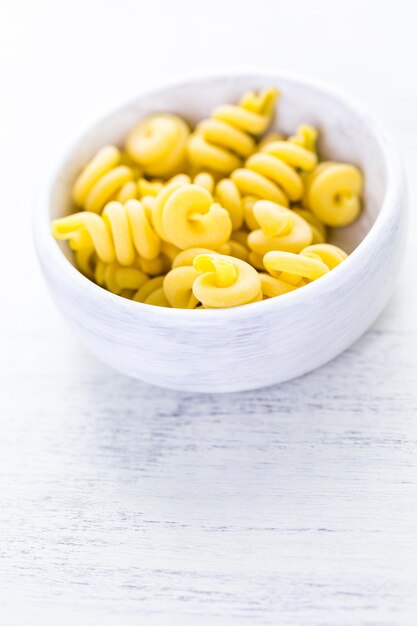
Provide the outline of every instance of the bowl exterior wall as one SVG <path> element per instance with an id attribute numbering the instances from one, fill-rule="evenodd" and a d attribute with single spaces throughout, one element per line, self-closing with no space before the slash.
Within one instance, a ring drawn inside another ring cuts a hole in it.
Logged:
<path id="1" fill-rule="evenodd" d="M 223 310 L 221 316 L 210 311 L 194 312 L 186 320 L 173 309 L 169 315 L 160 316 L 154 306 L 126 307 L 125 301 L 85 281 L 85 288 L 80 288 L 78 282 L 69 280 L 63 282 L 62 277 L 41 253 L 40 259 L 49 288 L 61 312 L 90 351 L 104 362 L 123 373 L 163 387 L 191 392 L 227 392 L 259 388 L 288 380 L 310 371 L 334 358 L 360 337 L 378 316 L 391 294 L 404 249 L 406 200 L 401 196 L 393 210 L 389 226 L 381 235 L 370 256 L 361 250 L 347 263 L 322 279 L 320 294 L 310 284 L 282 300 L 279 308 L 251 305 L 236 319 L 233 310 Z"/>

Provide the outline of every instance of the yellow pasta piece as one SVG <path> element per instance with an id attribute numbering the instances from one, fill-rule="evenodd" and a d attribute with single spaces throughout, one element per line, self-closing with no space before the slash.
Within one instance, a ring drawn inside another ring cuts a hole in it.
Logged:
<path id="1" fill-rule="evenodd" d="M 217 248 L 229 239 L 232 229 L 232 225 L 228 212 L 218 204 L 213 202 L 211 194 L 199 185 L 182 185 L 169 196 L 164 204 L 162 215 L 162 223 L 163 231 L 169 241 L 179 248 L 184 249 L 191 247 L 204 247 Z"/>
<path id="2" fill-rule="evenodd" d="M 259 297 L 261 290 L 261 282 L 257 271 L 249 264 L 233 257 L 217 254 L 204 254 L 196 256 L 193 263 L 195 269 L 201 274 L 193 282 L 193 292 L 196 298 L 205 306 L 215 308 L 238 306 L 247 303 Z"/>
<path id="3" fill-rule="evenodd" d="M 139 200 L 130 200 L 123 205 L 119 202 L 113 201 L 107 204 L 101 216 L 90 212 L 83 212 L 70 215 L 52 222 L 52 232 L 57 239 L 77 240 L 80 231 L 89 237 L 88 246 L 93 246 L 100 259 L 106 263 L 110 263 L 117 259 L 120 264 L 125 266 L 132 265 L 135 259 L 136 253 L 145 259 L 151 260 L 157 258 L 160 252 L 161 243 L 148 220 L 144 207 Z"/>
<path id="4" fill-rule="evenodd" d="M 325 274 L 345 260 L 348 255 L 340 248 L 331 244 L 313 244 L 303 249 L 298 255 L 290 253 L 280 252 L 273 252 L 267 253 L 264 257 L 264 264 L 269 273 L 273 276 L 279 277 L 280 281 L 296 286 L 300 286 L 306 283 L 304 279 L 311 280 L 315 280 Z"/>
<path id="5" fill-rule="evenodd" d="M 305 182 L 306 186 L 303 204 L 309 209 L 326 225 L 334 227 L 347 226 L 357 219 L 361 210 L 361 196 L 363 189 L 363 179 L 360 170 L 355 166 L 349 164 L 333 162 L 323 162 L 307 177 Z"/>
<path id="6" fill-rule="evenodd" d="M 178 308 L 193 309 L 200 303 L 193 293 L 192 288 L 194 281 L 198 275 L 197 270 L 192 266 L 179 266 L 168 272 L 164 279 L 163 286 L 165 295 L 171 307 Z"/>
<path id="7" fill-rule="evenodd" d="M 279 251 L 272 251 L 264 254 L 263 262 L 266 269 L 271 275 L 281 279 L 285 282 L 296 285 L 304 278 L 312 281 L 318 279 L 329 271 L 328 267 L 324 262 L 317 258 L 312 256 L 306 256 L 289 252 Z"/>
<path id="8" fill-rule="evenodd" d="M 187 184 L 181 181 L 173 181 L 175 182 L 170 182 L 162 188 L 158 194 L 152 207 L 152 221 L 156 231 L 162 240 L 169 243 L 174 243 L 169 240 L 168 235 L 165 230 L 163 222 L 163 216 L 166 204 L 171 196 L 180 188 Z"/>
<path id="9" fill-rule="evenodd" d="M 179 171 L 184 166 L 189 132 L 187 124 L 177 115 L 165 113 L 150 116 L 138 123 L 129 134 L 126 140 L 126 151 L 131 158 L 142 167 L 146 175 L 168 178 Z"/>
<path id="10" fill-rule="evenodd" d="M 258 94 L 252 92 L 245 94 L 237 105 L 223 105 L 216 108 L 212 113 L 210 118 L 200 123 L 190 138 L 188 144 L 188 157 L 191 164 L 196 167 L 205 168 L 227 175 L 240 165 L 242 159 L 247 157 L 257 148 L 253 136 L 263 134 L 271 122 L 279 92 L 273 88 L 268 88 Z"/>
<path id="11" fill-rule="evenodd" d="M 76 205 L 88 211 L 96 213 L 100 213 L 105 204 L 115 196 L 125 185 L 133 179 L 133 172 L 127 165 L 120 165 L 121 157 L 121 152 L 114 146 L 110 145 L 101 149 L 86 166 L 76 180 L 73 187 L 73 198 Z"/>
<path id="12" fill-rule="evenodd" d="M 255 217 L 261 228 L 251 232 L 248 237 L 248 245 L 251 250 L 259 255 L 263 255 L 267 252 L 273 250 L 280 250 L 292 252 L 299 252 L 305 247 L 311 243 L 313 238 L 312 230 L 308 223 L 300 216 L 287 208 L 275 203 L 264 200 L 260 200 L 254 204 L 253 210 Z"/>
<path id="13" fill-rule="evenodd" d="M 298 170 L 309 171 L 317 164 L 317 157 L 314 152 L 288 141 L 276 141 L 268 143 L 262 147 L 260 151 L 250 156 L 245 163 L 244 168 L 239 168 L 232 172 L 231 177 L 243 195 L 251 195 L 261 199 L 270 200 L 286 206 L 292 201 L 298 201 L 303 195 L 303 182 Z"/>

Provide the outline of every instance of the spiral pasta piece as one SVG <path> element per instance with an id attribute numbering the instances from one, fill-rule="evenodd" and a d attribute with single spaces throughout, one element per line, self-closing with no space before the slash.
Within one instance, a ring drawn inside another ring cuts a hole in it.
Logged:
<path id="1" fill-rule="evenodd" d="M 73 199 L 76 205 L 88 211 L 96 213 L 100 213 L 104 206 L 109 201 L 128 183 L 132 180 L 134 175 L 132 169 L 126 165 L 121 164 L 122 155 L 116 146 L 109 145 L 99 150 L 93 158 L 86 166 L 76 180 L 73 187 Z"/>
<path id="2" fill-rule="evenodd" d="M 309 224 L 300 216 L 287 208 L 275 203 L 264 200 L 256 202 L 253 209 L 255 217 L 261 228 L 251 232 L 248 237 L 248 245 L 250 249 L 258 255 L 262 255 L 272 250 L 282 250 L 296 253 L 300 251 L 312 242 L 313 236 L 312 230 Z"/>
<path id="3" fill-rule="evenodd" d="M 181 186 L 168 195 L 162 211 L 162 230 L 168 241 L 181 249 L 192 247 L 207 247 L 216 249 L 229 239 L 232 229 L 232 225 L 228 212 L 218 204 L 213 202 L 212 195 L 205 189 L 197 185 L 191 184 Z"/>
<path id="4" fill-rule="evenodd" d="M 361 210 L 361 197 L 363 190 L 363 179 L 359 168 L 350 164 L 334 162 L 323 162 L 305 179 L 305 186 L 304 205 L 314 213 L 320 221 L 329 226 L 336 227 L 347 226 L 357 219 Z"/>
<path id="5" fill-rule="evenodd" d="M 288 207 L 290 201 L 294 202 L 301 199 L 304 189 L 303 180 L 298 170 L 311 171 L 317 163 L 317 157 L 315 153 L 289 141 L 274 141 L 263 146 L 260 151 L 252 155 L 247 159 L 243 168 L 239 168 L 232 172 L 231 178 L 236 184 L 242 195 L 256 196 L 256 198 L 269 200 Z"/>
<path id="6" fill-rule="evenodd" d="M 70 240 L 74 246 L 81 236 L 87 238 L 83 247 L 93 247 L 101 260 L 105 263 L 111 263 L 116 260 L 123 266 L 133 265 L 137 252 L 143 259 L 150 260 L 156 259 L 159 255 L 161 242 L 149 221 L 144 208 L 140 201 L 132 199 L 124 205 L 119 202 L 113 201 L 107 204 L 101 216 L 91 212 L 80 212 L 55 220 L 52 224 L 52 232 L 57 239 Z"/>
<path id="7" fill-rule="evenodd" d="M 348 254 L 340 248 L 331 244 L 313 244 L 303 249 L 298 255 L 284 252 L 269 252 L 264 257 L 264 264 L 267 270 L 272 276 L 277 277 L 284 282 L 299 286 L 301 279 L 307 279 L 313 281 L 327 273 L 346 259 Z"/>
<path id="8" fill-rule="evenodd" d="M 171 307 L 176 308 L 194 309 L 199 303 L 192 290 L 194 281 L 198 275 L 197 270 L 192 266 L 183 265 L 185 266 L 179 266 L 168 272 L 164 279 L 163 286 L 165 295 Z"/>
<path id="9" fill-rule="evenodd" d="M 250 92 L 244 95 L 237 105 L 223 105 L 214 109 L 210 118 L 198 124 L 188 143 L 188 157 L 190 162 L 194 167 L 205 168 L 227 175 L 234 169 L 240 166 L 242 159 L 246 158 L 257 148 L 253 137 L 264 133 L 271 122 L 278 94 L 277 89 L 269 88 L 257 94 Z"/>
<path id="10" fill-rule="evenodd" d="M 237 258 L 218 254 L 203 254 L 195 257 L 193 265 L 200 275 L 195 280 L 193 284 L 193 292 L 196 298 L 205 306 L 212 308 L 220 308 L 234 306 L 239 306 L 257 299 L 261 296 L 261 283 L 258 273 L 251 265 Z"/>
<path id="11" fill-rule="evenodd" d="M 184 166 L 189 134 L 189 128 L 182 118 L 173 114 L 164 113 L 150 116 L 138 123 L 129 134 L 126 140 L 126 150 L 129 156 L 142 167 L 145 173 L 151 176 L 168 178 L 177 172 Z"/>
<path id="12" fill-rule="evenodd" d="M 281 251 L 272 251 L 265 254 L 263 261 L 265 267 L 269 274 L 291 284 L 298 285 L 303 278 L 313 281 L 321 277 L 329 271 L 328 266 L 317 257 L 309 256 Z"/>

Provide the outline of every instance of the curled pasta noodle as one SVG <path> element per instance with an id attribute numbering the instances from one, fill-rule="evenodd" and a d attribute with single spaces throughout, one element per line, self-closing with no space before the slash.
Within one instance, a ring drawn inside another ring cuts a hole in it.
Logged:
<path id="1" fill-rule="evenodd" d="M 298 254 L 279 251 L 272 251 L 265 254 L 263 261 L 268 272 L 273 276 L 293 285 L 299 285 L 302 279 L 306 279 L 312 281 L 319 278 L 341 263 L 347 258 L 347 254 L 340 248 L 331 244 L 313 244 L 305 248 Z"/>
<path id="2" fill-rule="evenodd" d="M 299 252 L 312 242 L 313 236 L 311 227 L 302 217 L 290 210 L 278 204 L 264 200 L 256 202 L 253 209 L 255 217 L 261 228 L 251 232 L 248 237 L 248 245 L 250 249 L 258 255 L 262 255 L 272 250 L 280 250 L 292 252 Z"/>
<path id="3" fill-rule="evenodd" d="M 317 258 L 289 252 L 279 251 L 270 251 L 264 255 L 263 262 L 265 267 L 269 274 L 291 284 L 295 285 L 299 284 L 302 279 L 306 279 L 313 281 L 319 278 L 329 272 L 329 268 L 324 262 Z"/>
<path id="4" fill-rule="evenodd" d="M 152 222 L 157 233 L 162 240 L 168 243 L 174 243 L 169 240 L 168 234 L 166 233 L 163 221 L 163 216 L 166 205 L 169 199 L 175 192 L 186 184 L 188 184 L 183 182 L 174 180 L 165 185 L 160 191 L 155 199 L 155 201 L 152 206 Z"/>
<path id="5" fill-rule="evenodd" d="M 164 113 L 150 116 L 138 123 L 129 134 L 126 140 L 126 151 L 131 158 L 142 167 L 146 175 L 168 178 L 180 170 L 185 162 L 189 132 L 189 128 L 182 118 L 173 114 Z"/>
<path id="6" fill-rule="evenodd" d="M 305 180 L 305 192 L 303 202 L 306 208 L 310 209 L 320 221 L 329 226 L 336 227 L 347 226 L 357 219 L 361 210 L 361 197 L 363 189 L 363 179 L 359 168 L 350 164 L 335 162 L 322 162 Z"/>
<path id="7" fill-rule="evenodd" d="M 55 220 L 52 224 L 52 232 L 57 239 L 66 239 L 74 242 L 81 236 L 88 237 L 84 247 L 93 246 L 99 258 L 106 263 L 110 263 L 116 260 L 122 265 L 128 266 L 133 264 L 137 253 L 144 259 L 151 260 L 156 259 L 160 252 L 160 240 L 149 221 L 144 208 L 140 201 L 132 199 L 124 204 L 114 201 L 107 204 L 101 216 L 91 212 L 80 212 Z"/>
<path id="8" fill-rule="evenodd" d="M 168 272 L 164 279 L 163 286 L 165 295 L 171 307 L 176 308 L 194 309 L 199 303 L 192 290 L 194 281 L 198 275 L 197 270 L 192 266 L 183 265 L 185 266 L 179 266 Z"/>
<path id="9" fill-rule="evenodd" d="M 218 254 L 201 254 L 194 258 L 193 266 L 200 274 L 193 282 L 193 292 L 195 296 L 205 307 L 216 308 L 239 306 L 261 298 L 261 283 L 258 273 L 251 265 L 237 258 Z"/>
<path id="10" fill-rule="evenodd" d="M 288 206 L 290 201 L 294 202 L 301 199 L 304 189 L 303 180 L 298 170 L 311 171 L 317 163 L 317 157 L 314 152 L 289 141 L 276 141 L 265 144 L 261 149 L 247 159 L 243 168 L 238 168 L 232 172 L 231 178 L 236 184 L 242 195 L 254 196 L 259 199 L 264 199 Z"/>
<path id="11" fill-rule="evenodd" d="M 188 157 L 191 164 L 196 167 L 205 168 L 227 175 L 240 165 L 242 160 L 246 158 L 256 150 L 255 136 L 263 134 L 271 122 L 278 94 L 276 89 L 270 88 L 258 93 L 250 92 L 244 95 L 237 105 L 223 105 L 214 109 L 210 118 L 198 124 L 188 143 Z"/>
<path id="12" fill-rule="evenodd" d="M 207 247 L 215 249 L 228 241 L 232 230 L 232 225 L 228 212 L 218 204 L 213 202 L 212 197 L 208 191 L 197 185 L 192 184 L 188 185 L 181 185 L 171 193 L 169 193 L 162 210 L 162 231 L 167 241 L 182 249 L 193 247 Z M 160 195 L 164 194 L 165 188 Z"/>
<path id="13" fill-rule="evenodd" d="M 86 166 L 76 180 L 73 187 L 73 199 L 76 205 L 88 211 L 96 213 L 100 213 L 103 208 L 126 184 L 133 180 L 134 175 L 132 169 L 126 165 L 120 164 L 122 156 L 119 150 L 115 146 L 109 145 L 99 150 L 93 158 Z"/>

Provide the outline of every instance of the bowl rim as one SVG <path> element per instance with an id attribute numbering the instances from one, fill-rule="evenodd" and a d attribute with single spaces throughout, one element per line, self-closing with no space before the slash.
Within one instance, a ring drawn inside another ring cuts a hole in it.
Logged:
<path id="1" fill-rule="evenodd" d="M 274 311 L 303 299 L 308 295 L 318 297 L 330 289 L 339 278 L 340 273 L 346 274 L 367 255 L 387 223 L 393 216 L 399 198 L 405 185 L 404 169 L 396 144 L 387 130 L 361 103 L 338 87 L 330 86 L 324 82 L 295 72 L 250 68 L 243 70 L 218 71 L 175 76 L 169 80 L 159 81 L 140 91 L 135 97 L 117 104 L 100 115 L 90 118 L 74 139 L 58 151 L 58 155 L 47 168 L 41 178 L 32 215 L 32 226 L 36 249 L 41 265 L 43 257 L 50 256 L 56 268 L 64 277 L 81 291 L 113 303 L 119 307 L 125 307 L 129 313 L 151 313 L 189 323 L 201 320 L 201 316 L 208 316 L 215 321 L 227 317 L 247 317 L 261 312 Z M 124 298 L 101 287 L 83 275 L 65 256 L 51 233 L 51 222 L 49 214 L 49 196 L 63 163 L 67 161 L 91 130 L 116 113 L 129 108 L 141 98 L 158 94 L 162 90 L 185 87 L 192 83 L 204 83 L 211 80 L 230 80 L 252 76 L 255 80 L 276 81 L 278 85 L 280 80 L 297 83 L 341 102 L 360 117 L 365 125 L 370 129 L 378 144 L 386 167 L 386 187 L 382 205 L 374 222 L 362 240 L 345 261 L 317 280 L 281 296 L 243 305 L 218 309 L 202 309 L 196 314 L 194 309 L 174 309 L 170 307 L 158 307 Z"/>

